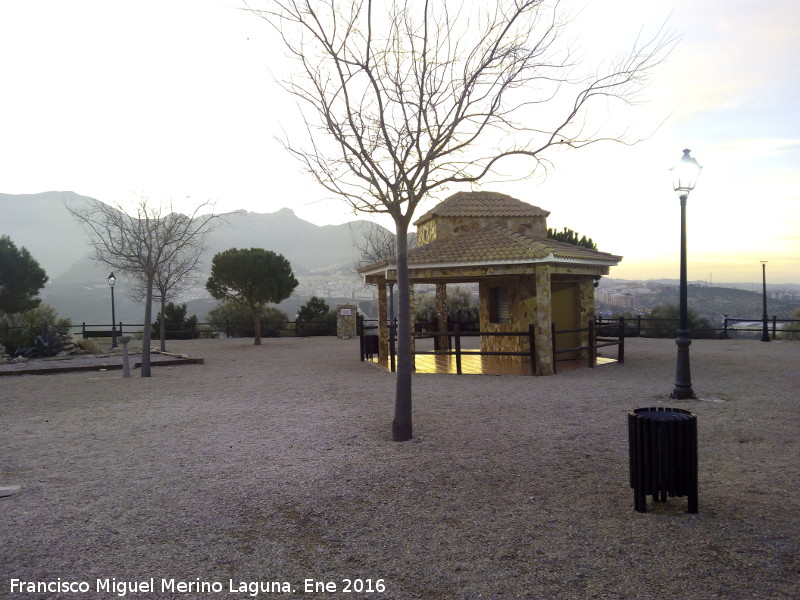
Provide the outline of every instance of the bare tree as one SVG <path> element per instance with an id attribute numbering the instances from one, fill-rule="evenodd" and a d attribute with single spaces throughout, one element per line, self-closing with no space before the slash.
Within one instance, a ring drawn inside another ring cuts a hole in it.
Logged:
<path id="1" fill-rule="evenodd" d="M 93 201 L 82 207 L 68 208 L 70 212 L 81 224 L 89 236 L 95 259 L 125 274 L 132 280 L 143 281 L 145 308 L 141 376 L 150 377 L 150 351 L 153 289 L 158 276 L 165 277 L 170 265 L 178 265 L 185 261 L 187 256 L 198 255 L 202 250 L 204 236 L 216 226 L 220 216 L 212 213 L 200 215 L 200 212 L 209 206 L 208 202 L 199 205 L 190 216 L 151 206 L 148 199 L 143 198 L 137 206 L 136 215 L 129 215 L 119 206 L 113 207 L 98 201 Z"/>
<path id="2" fill-rule="evenodd" d="M 635 143 L 622 133 L 591 128 L 590 107 L 634 102 L 651 69 L 665 59 L 676 39 L 663 29 L 649 40 L 637 40 L 630 51 L 583 77 L 576 72 L 578 64 L 569 46 L 563 43 L 568 22 L 561 18 L 558 2 L 546 3 L 541 0 L 498 0 L 490 4 L 481 2 L 336 0 L 271 0 L 266 10 L 253 10 L 277 29 L 290 55 L 299 63 L 299 73 L 283 83 L 286 90 L 298 100 L 309 136 L 305 146 L 288 139 L 283 144 L 324 188 L 346 200 L 355 211 L 390 214 L 395 223 L 399 305 L 398 360 L 393 438 L 399 441 L 411 439 L 411 356 L 407 233 L 416 207 L 431 193 L 455 184 L 477 184 L 489 176 L 508 177 L 497 170 L 505 162 L 518 180 L 549 164 L 544 151 L 555 146 L 579 148 L 603 139 Z"/>
<path id="3" fill-rule="evenodd" d="M 167 301 L 175 298 L 190 287 L 195 281 L 197 266 L 202 252 L 206 249 L 203 243 L 203 236 L 178 250 L 170 261 L 162 263 L 153 278 L 153 299 L 158 299 L 160 306 L 160 348 L 162 352 L 166 351 L 166 332 L 164 312 Z M 135 301 L 145 301 L 147 293 L 147 277 L 141 272 L 137 272 L 128 280 L 130 295 Z"/>

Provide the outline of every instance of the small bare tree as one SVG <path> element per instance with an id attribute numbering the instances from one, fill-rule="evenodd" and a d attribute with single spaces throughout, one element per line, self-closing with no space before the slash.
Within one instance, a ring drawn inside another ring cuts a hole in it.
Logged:
<path id="1" fill-rule="evenodd" d="M 383 227 L 375 223 L 371 223 L 368 228 L 363 237 L 359 240 L 354 237 L 354 244 L 356 249 L 359 253 L 359 266 L 374 263 L 394 256 L 396 249 L 395 234 Z"/>
<path id="2" fill-rule="evenodd" d="M 125 274 L 133 281 L 140 280 L 143 284 L 145 306 L 141 377 L 151 377 L 150 352 L 153 291 L 159 275 L 165 282 L 171 265 L 176 266 L 202 251 L 204 236 L 217 225 L 220 215 L 199 213 L 210 205 L 206 202 L 200 205 L 189 215 L 163 210 L 150 204 L 148 199 L 144 198 L 138 204 L 135 215 L 129 215 L 119 206 L 113 207 L 98 201 L 92 201 L 83 207 L 67 208 L 81 224 L 89 236 L 95 259 Z M 175 283 L 177 275 L 171 277 Z"/>
<path id="3" fill-rule="evenodd" d="M 354 247 L 358 254 L 356 268 L 391 258 L 396 254 L 396 235 L 384 227 L 376 223 L 359 224 L 359 232 L 350 224 L 351 235 Z M 410 245 L 414 243 L 411 239 Z"/>
<path id="4" fill-rule="evenodd" d="M 630 52 L 582 76 L 576 73 L 577 63 L 570 46 L 563 43 L 568 22 L 561 18 L 557 0 L 497 0 L 491 3 L 424 0 L 270 0 L 268 9 L 253 11 L 274 26 L 300 69 L 283 86 L 298 100 L 308 133 L 307 145 L 286 139 L 285 146 L 323 187 L 347 201 L 355 211 L 390 214 L 395 223 L 399 310 L 397 375 L 393 437 L 397 441 L 411 439 L 411 356 L 407 232 L 418 204 L 432 193 L 454 184 L 476 184 L 491 176 L 507 178 L 497 170 L 503 161 L 514 170 L 510 178 L 519 179 L 548 164 L 545 151 L 555 146 L 577 148 L 605 139 L 633 143 L 621 133 L 592 129 L 589 109 L 597 104 L 634 102 L 652 67 L 663 61 L 676 40 L 663 30 L 650 40 L 637 40 Z"/>
<path id="5" fill-rule="evenodd" d="M 166 351 L 166 331 L 164 313 L 166 302 L 175 298 L 190 287 L 194 283 L 197 272 L 197 265 L 204 250 L 203 239 L 201 238 L 195 243 L 190 244 L 180 249 L 170 261 L 162 264 L 156 273 L 153 280 L 153 300 L 158 299 L 160 306 L 160 328 L 159 335 L 161 352 Z M 130 279 L 128 283 L 131 297 L 136 301 L 145 301 L 147 293 L 147 277 L 141 272 L 137 272 Z"/>

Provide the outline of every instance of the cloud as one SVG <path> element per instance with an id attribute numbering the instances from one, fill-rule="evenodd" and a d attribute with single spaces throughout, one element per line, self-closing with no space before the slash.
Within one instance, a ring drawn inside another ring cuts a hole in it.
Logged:
<path id="1" fill-rule="evenodd" d="M 791 139 L 771 138 L 741 138 L 733 140 L 726 140 L 711 147 L 715 152 L 723 154 L 731 154 L 739 156 L 748 160 L 757 160 L 777 157 L 786 155 L 800 150 L 800 138 Z"/>

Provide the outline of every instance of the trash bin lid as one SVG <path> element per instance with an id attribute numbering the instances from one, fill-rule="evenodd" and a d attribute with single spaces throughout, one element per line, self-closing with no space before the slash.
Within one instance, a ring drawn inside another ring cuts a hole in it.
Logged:
<path id="1" fill-rule="evenodd" d="M 640 408 L 632 410 L 630 414 L 634 417 L 647 420 L 666 421 L 691 420 L 697 417 L 688 410 L 662 407 L 650 407 L 648 408 Z"/>

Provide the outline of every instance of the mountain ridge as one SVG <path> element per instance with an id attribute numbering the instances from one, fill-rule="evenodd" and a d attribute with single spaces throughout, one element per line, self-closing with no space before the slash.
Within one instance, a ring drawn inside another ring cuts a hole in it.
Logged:
<path id="1" fill-rule="evenodd" d="M 0 235 L 8 235 L 18 247 L 25 247 L 47 272 L 49 280 L 39 297 L 57 310 L 60 316 L 71 318 L 75 322 L 110 322 L 110 293 L 107 278 L 113 268 L 93 260 L 87 234 L 67 209 L 98 200 L 72 192 L 52 191 L 35 194 L 0 194 Z M 350 277 L 352 286 L 358 286 L 360 279 L 355 273 L 354 266 L 358 259 L 353 239 L 361 240 L 370 223 L 361 219 L 340 225 L 319 226 L 301 219 L 288 207 L 272 213 L 261 213 L 241 211 L 229 214 L 224 222 L 206 237 L 206 249 L 201 258 L 197 283 L 186 299 L 198 298 L 205 294 L 204 286 L 214 254 L 234 247 L 241 248 L 260 247 L 282 254 L 288 259 L 304 290 L 315 289 L 309 279 L 314 272 L 331 273 L 330 278 Z M 141 322 L 141 305 L 130 300 L 124 280 L 120 279 L 115 288 L 116 315 L 126 322 Z"/>

